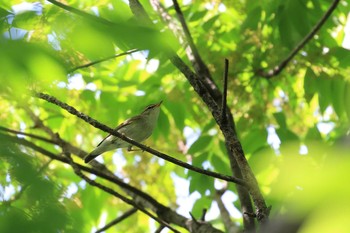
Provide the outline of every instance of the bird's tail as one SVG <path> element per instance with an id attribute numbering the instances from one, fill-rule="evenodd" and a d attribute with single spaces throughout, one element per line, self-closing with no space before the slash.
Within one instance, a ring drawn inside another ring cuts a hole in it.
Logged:
<path id="1" fill-rule="evenodd" d="M 88 163 L 101 154 L 101 152 L 97 151 L 95 150 L 97 149 L 94 150 L 87 155 L 84 159 L 84 162 L 87 163 Z"/>

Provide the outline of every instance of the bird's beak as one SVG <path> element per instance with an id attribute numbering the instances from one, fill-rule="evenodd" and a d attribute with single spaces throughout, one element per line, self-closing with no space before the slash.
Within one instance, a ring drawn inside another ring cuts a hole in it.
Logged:
<path id="1" fill-rule="evenodd" d="M 161 101 L 157 104 L 156 105 L 158 108 L 162 103 L 164 101 Z"/>

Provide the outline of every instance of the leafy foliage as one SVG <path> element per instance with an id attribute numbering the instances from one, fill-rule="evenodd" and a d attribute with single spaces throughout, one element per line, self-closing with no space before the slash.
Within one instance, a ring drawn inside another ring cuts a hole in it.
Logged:
<path id="1" fill-rule="evenodd" d="M 238 136 L 250 165 L 254 172 L 268 204 L 272 206 L 271 216 L 283 214 L 305 218 L 300 232 L 327 232 L 326 228 L 320 230 L 323 220 L 339 227 L 336 232 L 346 232 L 350 227 L 339 220 L 350 217 L 343 204 L 348 202 L 349 190 L 343 181 L 349 174 L 350 81 L 349 77 L 350 53 L 345 44 L 346 29 L 349 25 L 349 3 L 342 1 L 314 38 L 310 40 L 279 75 L 268 79 L 258 75 L 277 66 L 311 30 L 330 5 L 329 1 L 304 0 L 272 1 L 223 1 L 193 1 L 189 4 L 180 3 L 183 14 L 198 50 L 218 86 L 222 87 L 223 59 L 228 57 L 231 65 L 229 72 L 228 104 L 234 116 Z M 148 25 L 138 21 L 125 1 L 68 1 L 64 4 L 85 14 L 80 14 L 45 1 L 18 6 L 23 1 L 10 1 L 0 4 L 0 80 L 1 126 L 50 139 L 59 137 L 80 150 L 90 152 L 106 134 L 56 106 L 32 96 L 32 91 L 49 93 L 102 123 L 114 128 L 124 120 L 141 112 L 145 105 L 164 100 L 157 128 L 146 144 L 151 147 L 198 167 L 228 175 L 232 173 L 223 137 L 211 115 L 187 81 L 168 59 L 168 53 L 174 51 L 188 64 L 192 63 L 186 54 L 186 46 L 181 41 L 181 33 L 175 35 L 148 1 L 140 1 L 154 25 Z M 2 129 L 0 133 L 0 188 L 2 204 L 0 208 L 0 232 L 73 232 L 85 232 L 98 229 L 130 209 L 129 205 L 99 189 L 91 186 L 75 175 L 71 167 L 24 145 L 16 145 Z M 200 219 L 203 208 L 214 206 L 218 183 L 212 178 L 174 165 L 142 151 L 128 152 L 119 150 L 106 153 L 98 158 L 111 171 L 136 188 L 148 194 L 161 203 L 173 209 L 184 203 L 180 202 L 178 179 L 185 179 L 188 183 L 187 195 L 199 194 L 197 201 L 192 200 L 191 214 Z M 158 225 L 150 221 L 147 215 L 138 212 L 108 231 L 113 232 L 145 232 L 156 229 Z M 62 155 L 62 149 L 59 145 L 16 133 L 17 138 L 23 138 L 52 153 Z M 99 62 L 91 66 L 78 67 L 135 48 L 141 51 Z M 221 231 L 225 227 L 218 212 L 211 208 L 209 217 Z M 163 1 L 172 23 L 180 27 L 174 9 Z M 227 204 L 241 214 L 230 218 L 239 218 L 243 214 L 237 203 L 232 200 Z M 123 193 L 122 188 L 96 177 L 102 184 Z M 224 188 L 237 193 L 233 185 L 225 183 Z M 80 157 L 73 156 L 75 163 L 84 164 Z M 241 221 L 234 221 L 242 228 Z"/>

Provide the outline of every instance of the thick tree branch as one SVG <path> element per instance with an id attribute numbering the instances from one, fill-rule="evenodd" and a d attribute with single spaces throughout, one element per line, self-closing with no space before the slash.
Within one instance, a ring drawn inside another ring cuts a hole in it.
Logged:
<path id="1" fill-rule="evenodd" d="M 216 86 L 210 79 L 201 79 L 204 81 L 197 81 L 201 78 L 196 76 L 198 74 L 193 73 L 181 59 L 175 55 L 169 57 L 175 67 L 176 67 L 180 70 L 189 81 L 201 98 L 202 98 L 209 108 L 215 118 L 215 115 L 219 116 L 221 114 L 217 114 L 217 110 L 220 103 L 222 99 L 221 95 Z M 234 176 L 242 178 L 242 173 L 239 165 L 237 161 L 236 162 L 236 157 L 244 157 L 243 151 L 241 149 L 241 154 L 234 154 L 234 152 L 231 148 L 232 145 L 229 145 L 226 140 L 227 149 L 231 167 Z M 237 191 L 241 204 L 242 213 L 245 211 L 253 211 L 253 207 L 251 201 L 248 191 L 243 187 L 237 184 Z M 173 31 L 176 36 L 182 38 L 182 34 L 178 32 L 177 27 L 173 26 L 174 24 L 168 14 L 166 14 L 165 10 L 161 8 L 159 2 L 156 0 L 152 0 L 153 5 L 155 9 L 159 12 L 164 22 L 166 22 Z M 257 188 L 253 188 L 254 198 L 257 200 L 256 203 L 260 203 L 257 209 L 262 210 L 266 209 L 263 198 L 254 179 L 252 179 L 254 184 L 251 184 Z M 228 122 L 226 128 L 232 130 L 231 135 L 234 135 L 236 137 L 235 125 L 232 114 L 228 110 L 227 115 Z M 245 229 L 255 229 L 255 224 L 254 219 L 244 215 L 243 217 L 244 225 Z M 211 97 L 214 97 L 213 101 Z M 263 210 L 258 212 L 264 212 Z M 241 147 L 240 144 L 237 146 Z M 243 161 L 245 159 L 240 159 Z"/>
<path id="2" fill-rule="evenodd" d="M 181 28 L 172 18 L 168 13 L 166 10 L 166 8 L 158 1 L 160 0 L 150 0 L 150 2 L 154 10 L 160 15 L 161 19 L 164 23 L 166 23 L 169 28 L 173 33 L 178 40 L 179 40 L 180 44 L 184 46 L 185 47 L 187 46 L 185 36 L 182 29 Z"/>
<path id="3" fill-rule="evenodd" d="M 69 153 L 65 153 L 70 165 L 71 165 L 76 175 L 77 175 L 91 185 L 97 187 L 102 190 L 120 199 L 126 203 L 141 211 L 156 221 L 170 229 L 174 232 L 179 233 L 181 232 L 177 230 L 172 227 L 166 222 L 162 219 L 154 215 L 148 211 L 142 206 L 135 202 L 131 199 L 125 197 L 112 189 L 101 184 L 89 178 L 81 172 L 80 167 L 75 164 L 71 158 Z"/>
<path id="4" fill-rule="evenodd" d="M 76 167 L 80 170 L 90 173 L 116 184 L 125 190 L 129 190 L 128 195 L 131 192 L 144 199 L 151 203 L 152 203 L 151 209 L 166 222 L 173 223 L 179 226 L 186 228 L 190 230 L 191 224 L 188 223 L 192 221 L 179 215 L 175 212 L 159 203 L 150 196 L 122 181 L 116 177 L 107 173 L 88 167 L 73 162 Z M 6 137 L 6 140 L 10 141 L 14 143 L 28 147 L 54 160 L 60 161 L 64 163 L 71 164 L 72 162 L 65 156 L 60 156 L 56 155 L 51 152 L 44 149 L 25 139 L 15 137 L 0 133 L 0 137 Z M 222 232 L 217 230 L 211 226 L 205 223 L 205 229 L 208 229 L 208 232 Z M 140 206 L 145 206 L 145 201 L 140 201 L 142 202 L 136 201 L 140 198 L 135 198 L 135 195 L 131 195 L 134 196 L 135 202 Z M 196 228 L 201 228 L 201 225 L 197 225 Z"/>
<path id="5" fill-rule="evenodd" d="M 216 85 L 212 79 L 208 69 L 201 69 L 202 73 L 200 75 L 193 73 L 181 59 L 175 54 L 169 54 L 169 58 L 174 65 L 182 72 L 208 107 L 224 135 L 228 149 L 228 153 L 231 165 L 236 163 L 238 165 L 237 169 L 240 169 L 244 179 L 249 185 L 249 193 L 251 194 L 257 210 L 258 221 L 265 221 L 268 217 L 268 210 L 254 175 L 251 170 L 244 155 L 241 145 L 236 134 L 234 121 L 231 112 L 227 112 L 229 119 L 228 124 L 221 124 L 220 120 L 219 107 L 221 102 L 222 96 Z M 147 13 L 141 9 L 134 9 L 133 12 L 137 18 L 141 19 L 144 17 L 136 14 L 145 14 L 144 16 L 148 17 Z M 137 4 L 133 4 L 133 7 L 140 7 L 138 0 L 129 0 L 137 2 Z M 127 141 L 127 138 L 122 140 Z"/>
<path id="6" fill-rule="evenodd" d="M 206 65 L 203 61 L 195 44 L 193 40 L 192 36 L 188 27 L 185 19 L 177 0 L 171 0 L 173 1 L 173 5 L 179 20 L 184 32 L 184 34 L 188 43 L 190 50 L 187 54 L 188 54 L 188 57 L 192 63 L 197 74 L 204 77 L 210 77 L 211 80 L 211 78 L 210 73 Z"/>
<path id="7" fill-rule="evenodd" d="M 211 112 L 215 120 L 219 126 L 225 138 L 226 143 L 229 150 L 229 155 L 232 154 L 235 158 L 229 157 L 231 164 L 237 163 L 239 168 L 241 171 L 244 180 L 248 183 L 249 187 L 249 192 L 255 204 L 257 211 L 257 218 L 259 221 L 263 221 L 267 220 L 269 212 L 264 199 L 261 193 L 256 179 L 246 159 L 241 145 L 235 133 L 234 124 L 232 115 L 230 115 L 229 121 L 225 123 L 221 123 L 221 115 L 217 104 L 212 97 L 208 92 L 207 89 L 198 78 L 196 74 L 192 72 L 184 62 L 177 56 L 171 57 L 171 61 L 184 75 L 197 93 L 202 99 L 206 104 Z"/>
<path id="8" fill-rule="evenodd" d="M 259 70 L 255 73 L 265 78 L 271 78 L 278 75 L 287 65 L 293 58 L 315 35 L 320 29 L 330 16 L 332 13 L 336 8 L 340 1 L 341 0 L 334 0 L 330 7 L 328 9 L 320 20 L 313 28 L 303 39 L 291 52 L 281 63 L 272 69 L 266 72 L 265 73 L 263 70 Z"/>
<path id="9" fill-rule="evenodd" d="M 202 67 L 196 69 L 197 74 L 192 72 L 192 70 L 174 53 L 172 54 L 168 54 L 170 60 L 176 68 L 177 68 L 182 72 L 197 93 L 207 105 L 217 123 L 224 135 L 228 149 L 228 153 L 231 165 L 234 164 L 239 164 L 235 169 L 240 169 L 244 179 L 249 184 L 249 192 L 255 204 L 257 211 L 257 219 L 262 222 L 268 219 L 269 211 L 265 203 L 265 201 L 261 193 L 256 179 L 246 159 L 241 145 L 236 135 L 235 126 L 232 114 L 228 111 L 228 116 L 229 120 L 226 122 L 221 122 L 220 107 L 220 102 L 223 98 L 215 83 L 213 81 L 209 71 L 204 63 Z M 241 195 L 245 195 L 247 193 L 242 192 Z M 146 14 L 143 10 L 141 14 Z M 249 200 L 248 196 L 245 200 Z M 141 16 L 135 15 L 137 17 Z"/>
<path id="10" fill-rule="evenodd" d="M 70 113 L 82 119 L 86 122 L 95 127 L 111 134 L 122 139 L 123 140 L 135 146 L 156 156 L 178 165 L 193 171 L 206 175 L 216 178 L 236 183 L 244 186 L 246 185 L 244 181 L 240 179 L 236 179 L 235 177 L 224 175 L 195 167 L 156 150 L 146 146 L 131 139 L 117 132 L 111 128 L 103 124 L 102 124 L 88 116 L 78 111 L 73 107 L 67 104 L 60 101 L 54 97 L 43 93 L 38 93 L 36 96 L 40 98 L 56 105 L 64 109 Z"/>

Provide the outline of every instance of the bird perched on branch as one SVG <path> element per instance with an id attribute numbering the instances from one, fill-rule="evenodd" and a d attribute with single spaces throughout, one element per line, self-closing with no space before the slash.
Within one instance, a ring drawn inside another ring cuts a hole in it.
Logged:
<path id="1" fill-rule="evenodd" d="M 147 106 L 143 112 L 139 115 L 130 118 L 125 121 L 115 128 L 116 131 L 134 140 L 134 141 L 141 142 L 145 140 L 150 137 L 156 125 L 158 118 L 162 101 L 161 102 Z M 127 147 L 130 152 L 132 145 L 125 141 L 117 137 L 110 134 L 99 143 L 97 147 L 84 158 L 85 163 L 89 162 L 101 154 L 107 151 L 113 150 L 119 148 L 125 148 Z"/>

